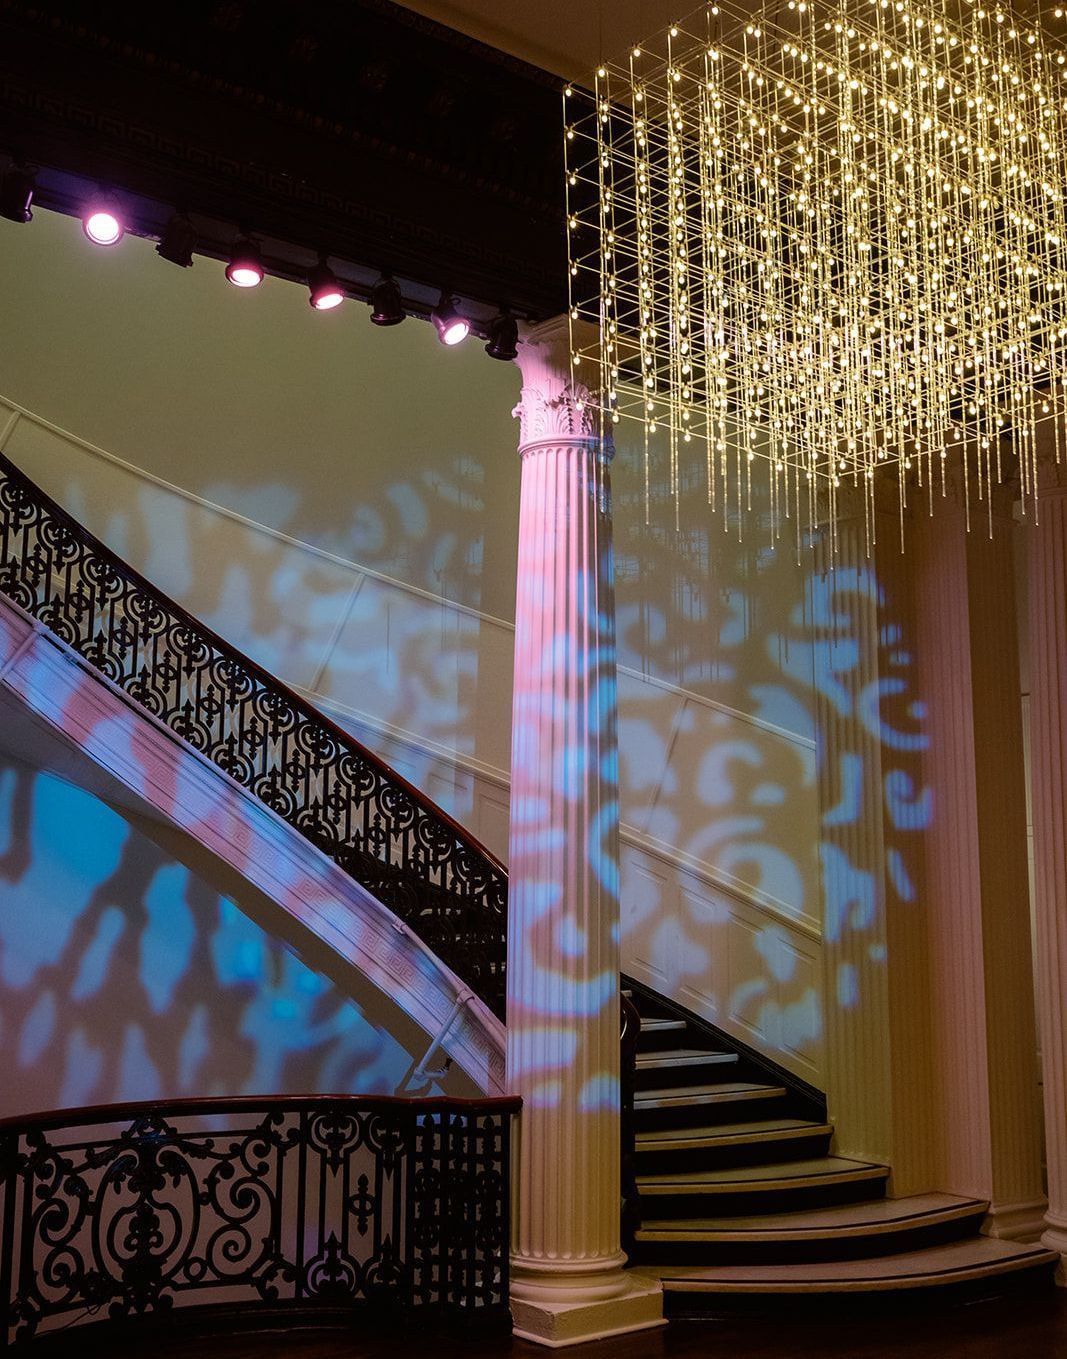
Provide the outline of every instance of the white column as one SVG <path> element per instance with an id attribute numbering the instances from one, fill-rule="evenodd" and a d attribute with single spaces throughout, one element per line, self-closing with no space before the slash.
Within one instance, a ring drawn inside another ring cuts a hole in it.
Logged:
<path id="1" fill-rule="evenodd" d="M 949 495 L 936 503 L 933 516 L 919 505 L 909 525 L 909 553 L 914 574 L 919 669 L 929 742 L 923 758 L 934 800 L 925 838 L 925 889 L 919 899 L 927 917 L 933 1004 L 934 1111 L 939 1125 L 942 1162 L 941 1189 L 990 1199 L 991 1209 L 984 1229 L 992 1235 L 1030 1239 L 1040 1231 L 1045 1208 L 1040 1161 L 1040 1115 L 1027 883 L 1024 761 L 1012 554 L 1011 487 L 995 490 L 993 533 L 986 527 L 987 502 L 979 502 L 972 484 L 972 526 L 967 531 L 963 477 L 957 472 L 949 480 Z"/>
<path id="2" fill-rule="evenodd" d="M 1038 522 L 1029 526 L 1029 610 L 1031 694 L 1031 757 L 1039 1014 L 1043 1071 L 1048 1192 L 1049 1203 L 1043 1243 L 1061 1254 L 1060 1282 L 1067 1262 L 1067 982 L 1067 467 L 1049 462 L 1039 467 Z"/>
<path id="3" fill-rule="evenodd" d="M 597 416 L 585 403 L 586 390 L 572 378 L 567 322 L 554 321 L 527 332 L 520 347 L 521 482 L 512 743 L 507 1005 L 507 1088 L 524 1099 L 515 1148 L 511 1304 L 517 1334 L 554 1346 L 662 1323 L 660 1287 L 624 1274 L 620 1242 L 619 953 L 616 668 L 609 467 L 612 445 L 601 440 Z"/>

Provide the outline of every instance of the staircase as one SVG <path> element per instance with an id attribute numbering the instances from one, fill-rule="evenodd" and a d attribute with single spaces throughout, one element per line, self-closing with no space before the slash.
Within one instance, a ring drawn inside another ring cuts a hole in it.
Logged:
<path id="1" fill-rule="evenodd" d="M 393 770 L 126 566 L 0 455 L 0 680 L 4 688 L 177 826 L 210 839 L 215 852 L 393 997 L 488 1089 L 502 1082 L 506 872 L 484 848 Z M 668 1316 L 766 1310 L 771 1299 L 789 1297 L 790 1312 L 832 1299 L 835 1311 L 855 1300 L 967 1299 L 1048 1286 L 1058 1254 L 978 1235 L 988 1203 L 944 1194 L 887 1199 L 888 1167 L 831 1154 L 832 1133 L 822 1095 L 661 997 L 633 985 L 640 1018 L 633 1081 L 634 1170 L 641 1221 L 631 1245 L 634 1263 L 662 1279 Z M 226 789 L 210 788 L 211 815 L 189 802 L 191 785 L 211 779 Z M 152 780 L 141 765 L 152 731 Z M 219 825 L 240 828 L 227 839 Z"/>
<path id="2" fill-rule="evenodd" d="M 668 1317 L 764 1312 L 788 1296 L 790 1312 L 830 1305 L 837 1311 L 850 1303 L 899 1305 L 936 1299 L 939 1304 L 1049 1287 L 1059 1256 L 1042 1248 L 978 1235 L 988 1202 L 939 1193 L 887 1199 L 888 1167 L 832 1154 L 833 1130 L 818 1092 L 739 1048 L 707 1024 L 636 985 L 627 991 L 641 1017 L 633 1084 L 634 1159 L 641 1220 L 632 1248 L 633 1262 L 662 1280 Z"/>

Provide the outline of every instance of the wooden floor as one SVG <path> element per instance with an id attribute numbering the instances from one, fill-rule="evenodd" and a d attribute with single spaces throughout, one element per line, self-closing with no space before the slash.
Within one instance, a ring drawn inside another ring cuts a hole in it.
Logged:
<path id="1" fill-rule="evenodd" d="M 842 1321 L 750 1320 L 674 1322 L 670 1327 L 566 1349 L 567 1359 L 739 1359 L 909 1359 L 1067 1359 L 1067 1294 L 1059 1289 L 1053 1295 L 1021 1300 L 998 1300 L 950 1310 L 934 1316 L 912 1316 L 893 1321 Z M 461 1344 L 400 1333 L 385 1338 L 343 1334 L 288 1331 L 213 1339 L 153 1340 L 150 1359 L 324 1359 L 544 1359 L 551 1352 L 527 1343 Z M 144 1359 L 144 1346 L 107 1348 L 109 1359 Z M 72 1354 L 87 1354 L 72 1335 Z"/>

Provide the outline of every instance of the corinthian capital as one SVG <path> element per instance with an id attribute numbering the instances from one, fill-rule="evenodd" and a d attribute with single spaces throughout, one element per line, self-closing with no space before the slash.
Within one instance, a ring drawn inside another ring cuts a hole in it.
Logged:
<path id="1" fill-rule="evenodd" d="M 596 383 L 596 364 L 588 359 L 576 368 L 572 361 L 571 334 L 566 317 L 558 317 L 523 331 L 517 359 L 523 380 L 522 397 L 512 413 L 521 421 L 520 451 L 528 445 L 559 440 L 600 440 L 601 427 L 595 392 L 582 379 L 587 368 L 589 380 Z M 574 322 L 575 339 L 586 351 L 596 343 L 596 329 L 586 322 Z M 609 439 L 604 450 L 610 454 Z"/>

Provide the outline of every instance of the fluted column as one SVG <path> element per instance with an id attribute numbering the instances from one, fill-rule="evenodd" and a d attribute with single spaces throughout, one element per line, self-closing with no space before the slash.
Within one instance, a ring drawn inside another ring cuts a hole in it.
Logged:
<path id="1" fill-rule="evenodd" d="M 1044 1094 L 1048 1199 L 1044 1243 L 1067 1261 L 1067 969 L 1067 466 L 1056 464 L 1050 459 L 1038 468 L 1038 521 L 1028 529 L 1031 698 L 1030 710 L 1037 970 Z"/>
<path id="2" fill-rule="evenodd" d="M 869 558 L 863 500 L 841 497 L 833 551 L 828 531 L 819 539 L 809 604 L 815 651 L 816 736 L 820 819 L 820 857 L 823 903 L 823 949 L 828 1112 L 835 1124 L 836 1146 L 841 1152 L 889 1161 L 892 1153 L 889 1024 L 885 937 L 885 853 L 881 812 L 881 751 L 877 723 L 864 720 L 864 695 L 877 692 L 881 593 L 873 560 Z"/>
<path id="3" fill-rule="evenodd" d="M 1024 764 L 1012 555 L 1011 488 L 995 490 L 993 533 L 986 526 L 987 504 L 972 504 L 972 529 L 966 525 L 964 482 L 957 472 L 931 517 L 923 505 L 911 518 L 909 550 L 914 577 L 921 698 L 927 709 L 928 743 L 924 760 L 933 797 L 925 839 L 925 888 L 920 899 L 927 917 L 933 1005 L 934 1101 L 941 1141 L 940 1188 L 991 1200 L 987 1231 L 1000 1236 L 1031 1237 L 1040 1230 L 1045 1205 L 1041 1182 L 1040 1125 L 1027 882 Z"/>
<path id="4" fill-rule="evenodd" d="M 512 743 L 507 1006 L 508 1089 L 524 1098 L 517 1129 L 513 1202 L 512 1309 L 517 1333 L 553 1346 L 660 1323 L 659 1286 L 631 1284 L 620 1247 L 620 1046 L 616 667 L 609 467 L 611 443 L 602 439 L 583 387 L 573 379 L 566 321 L 531 329 L 520 348 L 521 479 Z"/>

